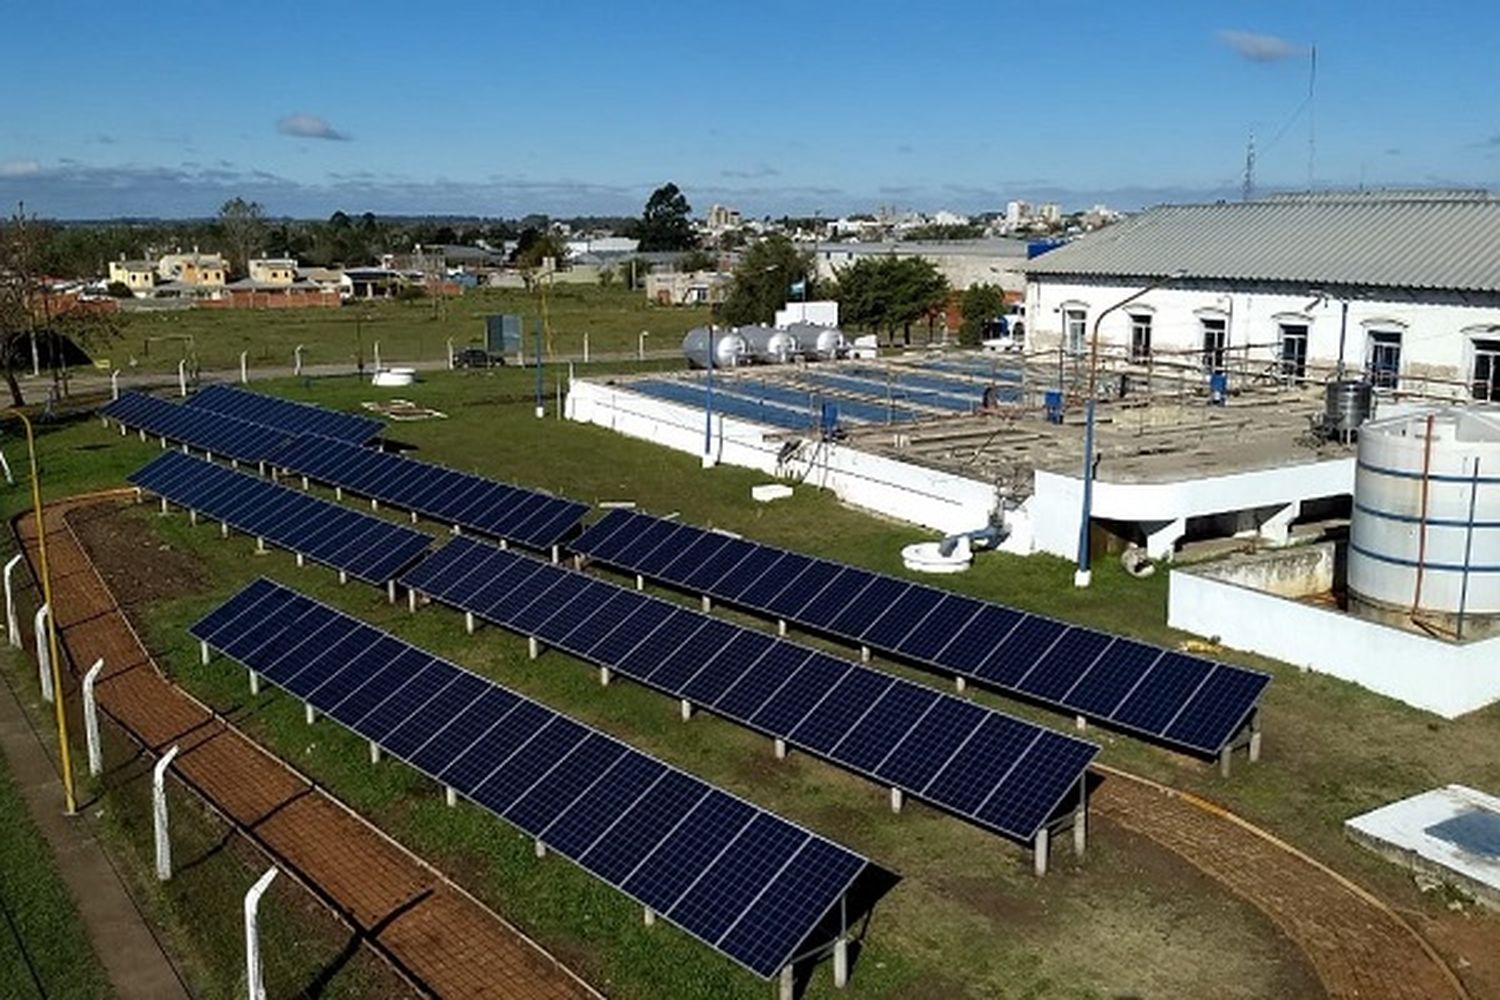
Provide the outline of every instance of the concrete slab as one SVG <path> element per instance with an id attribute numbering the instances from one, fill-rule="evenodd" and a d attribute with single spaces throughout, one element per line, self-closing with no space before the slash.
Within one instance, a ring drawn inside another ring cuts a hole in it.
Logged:
<path id="1" fill-rule="evenodd" d="M 1450 785 L 1404 799 L 1346 821 L 1346 831 L 1353 841 L 1415 871 L 1455 885 L 1491 909 L 1500 910 L 1500 799 L 1462 785 Z"/>

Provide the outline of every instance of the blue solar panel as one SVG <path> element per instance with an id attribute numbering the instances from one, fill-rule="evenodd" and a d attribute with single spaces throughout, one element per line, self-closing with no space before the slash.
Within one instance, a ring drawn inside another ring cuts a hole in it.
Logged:
<path id="1" fill-rule="evenodd" d="M 291 677 L 298 690 L 325 693 L 331 717 L 539 839 L 762 977 L 769 977 L 808 947 L 827 944 L 817 937 L 821 920 L 869 866 L 864 858 L 628 747 L 617 740 L 284 587 L 260 579 L 191 627 L 191 632 L 264 675 Z M 307 641 L 327 633 L 340 636 L 326 646 Z M 771 914 L 779 920 L 774 928 L 764 925 Z"/>
<path id="2" fill-rule="evenodd" d="M 637 512 L 629 515 L 628 534 L 666 539 L 653 551 L 650 565 L 644 565 L 615 539 L 628 531 L 619 523 L 584 532 L 571 546 L 583 556 L 632 572 L 642 573 L 690 590 L 955 675 L 974 678 L 992 686 L 1200 754 L 1216 754 L 1239 734 L 1268 684 L 1269 675 L 1163 650 L 1133 641 L 891 577 L 746 541 L 722 542 L 705 530 L 673 522 L 670 534 L 654 535 L 653 518 Z M 692 567 L 689 553 L 705 553 L 704 565 Z"/>
<path id="3" fill-rule="evenodd" d="M 339 506 L 258 478 L 175 452 L 165 453 L 128 478 L 136 486 L 251 534 L 377 585 L 385 583 L 428 549 L 431 539 L 421 532 Z"/>
<path id="4" fill-rule="evenodd" d="M 586 504 L 527 489 L 335 439 L 305 433 L 286 442 L 267 457 L 278 468 L 332 486 L 338 486 L 390 505 L 486 535 L 543 550 L 561 541 L 589 509 Z"/>
<path id="5" fill-rule="evenodd" d="M 552 564 L 463 538 L 450 541 L 443 553 L 402 580 L 413 587 L 419 577 L 430 596 L 494 623 L 536 637 L 589 661 L 799 747 L 917 794 L 945 759 L 905 762 L 885 773 L 878 768 L 902 744 L 910 755 L 929 754 L 942 738 L 917 729 L 915 743 L 906 739 L 938 702 L 953 703 L 942 719 L 995 714 L 949 695 L 936 693 L 876 671 Z M 1081 780 L 1084 763 L 1076 768 L 1024 774 L 1029 794 L 1058 802 Z M 1014 771 L 1018 749 L 985 744 L 974 751 L 992 785 Z M 927 799 L 979 823 L 974 807 L 982 796 L 949 797 L 945 785 Z M 984 819 L 981 825 L 1017 839 L 1029 839 L 1044 816 L 1030 827 L 1015 826 L 1001 808 L 998 822 Z M 612 536 L 631 532 L 633 514 L 589 530 Z M 1014 719 L 1012 723 L 1038 738 L 1082 742 Z M 491 606 L 491 594 L 508 591 L 505 610 Z M 671 533 L 662 528 L 640 545 L 657 545 Z M 907 780 L 925 768 L 920 785 Z M 819 572 L 826 581 L 843 574 Z"/>
<path id="6" fill-rule="evenodd" d="M 187 403 L 186 407 L 219 413 L 296 434 L 311 433 L 362 444 L 378 435 L 383 427 L 382 422 L 373 418 L 336 412 L 316 405 L 299 403 L 225 385 L 212 385 L 196 393 Z"/>
<path id="7" fill-rule="evenodd" d="M 281 447 L 289 436 L 285 431 L 175 404 L 136 392 L 127 392 L 101 409 L 101 415 L 121 425 L 222 457 L 250 462 L 260 462 Z"/>

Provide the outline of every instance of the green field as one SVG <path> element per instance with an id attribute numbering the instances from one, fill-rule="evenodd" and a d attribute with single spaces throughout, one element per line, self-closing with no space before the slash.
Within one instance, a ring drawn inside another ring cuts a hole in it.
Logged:
<path id="1" fill-rule="evenodd" d="M 304 364 L 355 364 L 361 352 L 369 366 L 378 341 L 383 363 L 444 360 L 449 338 L 457 348 L 483 343 L 485 315 L 517 312 L 525 318 L 527 359 L 534 356 L 533 328 L 542 319 L 542 296 L 525 290 L 473 289 L 447 300 L 379 301 L 352 303 L 336 309 L 260 310 L 195 309 L 127 314 L 122 338 L 93 352 L 123 371 L 174 371 L 182 357 L 195 358 L 203 370 L 237 369 L 241 352 L 247 352 L 251 368 L 291 367 L 296 346 L 304 345 Z M 647 330 L 646 350 L 676 349 L 688 328 L 709 321 L 706 308 L 652 305 L 641 291 L 583 285 L 558 285 L 548 293 L 547 310 L 553 334 L 552 349 L 557 356 L 580 356 L 585 332 L 589 335 L 591 354 L 636 352 L 640 333 Z"/>
<path id="2" fill-rule="evenodd" d="M 354 612 L 867 854 L 903 878 L 875 912 L 856 963 L 849 996 L 894 998 L 937 989 L 972 997 L 1194 996 L 1211 970 L 1217 997 L 1301 996 L 1316 990 L 1305 960 L 1263 918 L 1166 853 L 1103 823 L 1082 865 L 1059 853 L 1047 879 L 1035 880 L 1023 850 L 919 805 L 892 817 L 882 790 L 801 754 L 776 762 L 765 740 L 711 715 L 682 724 L 671 701 L 625 682 L 602 689 L 585 665 L 554 652 L 528 661 L 524 641 L 494 629 L 466 636 L 459 615 L 434 607 L 411 616 L 362 584 L 340 587 L 327 571 L 297 568 L 288 553 L 252 558 L 250 541 L 135 507 L 121 527 L 148 558 L 163 545 L 202 563 L 214 584 L 205 591 L 151 607 L 145 616 L 149 643 L 178 679 L 408 845 L 432 860 L 612 995 L 630 998 L 764 996 L 769 988 L 667 925 L 644 929 L 635 905 L 562 860 L 534 858 L 525 837 L 474 807 L 445 808 L 437 788 L 397 763 L 368 766 L 361 742 L 325 719 L 309 730 L 295 701 L 269 692 L 250 700 L 241 670 L 222 659 L 200 667 L 184 627 L 256 574 L 271 575 Z M 1408 877 L 1344 841 L 1340 824 L 1349 815 L 1438 783 L 1500 786 L 1500 709 L 1447 723 L 1325 677 L 1233 655 L 1277 674 L 1266 700 L 1266 756 L 1224 781 L 1210 765 L 1093 728 L 1105 760 L 1223 802 L 1410 911 L 1441 915 L 1444 902 L 1416 892 Z M 632 499 L 646 508 L 899 574 L 898 548 L 921 532 L 854 511 L 810 487 L 772 506 L 751 502 L 748 489 L 764 477 L 734 467 L 700 471 L 697 459 L 589 426 L 532 417 L 527 373 L 493 371 L 440 374 L 401 394 L 449 414 L 448 419 L 394 425 L 390 436 L 415 446 L 419 457 L 565 493 L 587 502 Z M 1071 587 L 1071 565 L 1055 559 L 986 555 L 951 587 L 1163 643 L 1182 638 L 1164 627 L 1167 574 L 1138 581 L 1104 560 L 1087 592 Z M 51 496 L 111 485 L 158 450 L 85 421 L 44 435 L 45 479 Z M 351 378 L 267 385 L 266 390 L 350 409 L 373 393 Z M 974 698 L 1061 727 L 1070 721 L 978 692 Z M 820 968 L 809 996 L 835 995 Z M 936 685 L 942 681 L 883 663 L 879 666 Z"/>

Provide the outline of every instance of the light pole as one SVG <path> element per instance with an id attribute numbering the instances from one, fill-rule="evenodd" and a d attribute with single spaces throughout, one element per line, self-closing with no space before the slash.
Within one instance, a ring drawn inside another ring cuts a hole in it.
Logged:
<path id="1" fill-rule="evenodd" d="M 1107 315 L 1124 307 L 1153 291 L 1183 276 L 1184 271 L 1179 270 L 1161 277 L 1135 292 L 1107 307 L 1094 320 L 1090 342 L 1087 393 L 1085 401 L 1085 425 L 1083 467 L 1083 486 L 1077 552 L 1077 566 L 1074 577 L 1074 587 L 1085 588 L 1091 585 L 1091 569 L 1089 540 L 1092 506 L 1095 424 L 1095 405 L 1099 332 L 1102 321 Z"/>
<path id="2" fill-rule="evenodd" d="M 65 796 L 66 815 L 76 814 L 76 803 L 71 756 L 60 671 L 60 661 L 54 611 L 46 616 L 47 643 L 52 683 L 55 694 L 53 702 Z M 46 530 L 41 499 L 40 483 L 33 428 L 31 422 L 25 413 L 13 408 L 10 413 L 21 420 L 25 429 L 28 445 L 33 507 L 37 534 L 38 559 L 43 595 L 43 602 L 50 610 L 54 608 L 46 541 Z"/>

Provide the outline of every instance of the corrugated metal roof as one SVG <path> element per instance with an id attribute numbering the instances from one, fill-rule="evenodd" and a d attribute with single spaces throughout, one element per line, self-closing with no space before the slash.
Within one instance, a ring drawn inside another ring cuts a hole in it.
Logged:
<path id="1" fill-rule="evenodd" d="M 1342 197 L 1335 194 L 1258 202 L 1162 206 L 1096 232 L 1027 262 L 1020 268 L 1030 274 L 1155 277 L 1182 271 L 1187 278 L 1500 292 L 1500 200 L 1479 192 L 1456 198 L 1454 192 L 1385 194 L 1365 192 Z"/>

